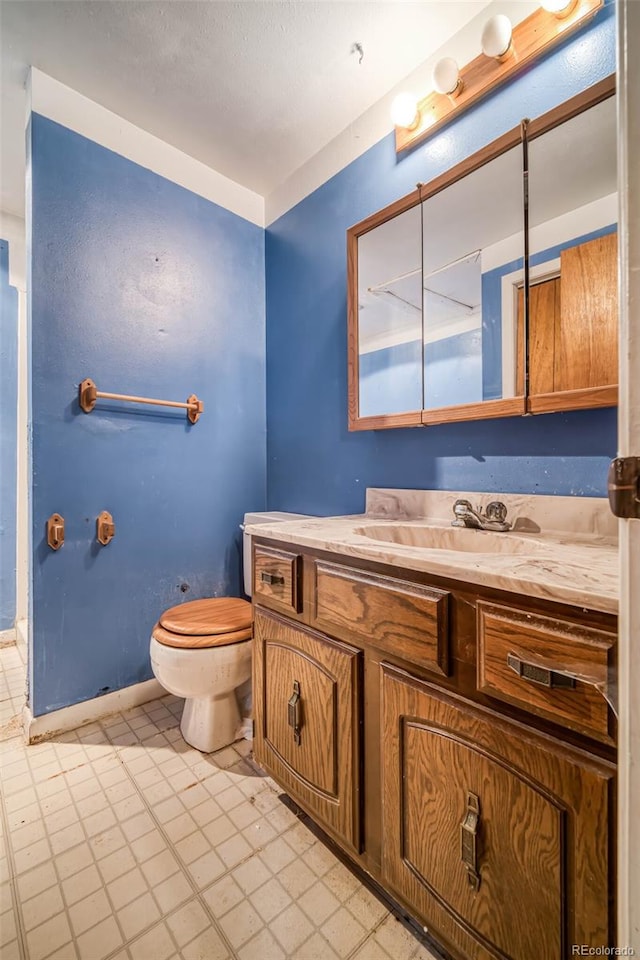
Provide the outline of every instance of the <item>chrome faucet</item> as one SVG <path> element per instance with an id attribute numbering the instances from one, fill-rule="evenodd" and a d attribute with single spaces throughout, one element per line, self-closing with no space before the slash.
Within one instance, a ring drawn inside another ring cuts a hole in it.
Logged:
<path id="1" fill-rule="evenodd" d="M 512 524 L 506 520 L 507 508 L 504 503 L 497 501 L 490 502 L 486 507 L 484 515 L 480 506 L 475 510 L 470 502 L 463 499 L 455 500 L 453 508 L 455 518 L 452 522 L 452 526 L 472 528 L 500 532 L 505 532 L 511 529 Z"/>

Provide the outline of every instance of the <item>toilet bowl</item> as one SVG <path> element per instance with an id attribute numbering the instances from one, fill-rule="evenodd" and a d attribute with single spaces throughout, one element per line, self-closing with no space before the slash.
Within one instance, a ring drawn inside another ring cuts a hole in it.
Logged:
<path id="1" fill-rule="evenodd" d="M 185 741 L 206 754 L 220 749 L 236 740 L 240 717 L 235 690 L 251 676 L 252 610 L 249 602 L 235 598 L 213 598 L 188 602 L 165 611 L 153 629 L 150 644 L 151 663 L 154 675 L 167 691 L 185 699 L 180 728 Z"/>
<path id="2" fill-rule="evenodd" d="M 185 741 L 204 753 L 214 752 L 231 743 L 237 738 L 241 720 L 235 690 L 250 679 L 252 658 L 252 609 L 250 603 L 242 599 L 225 597 L 190 601 L 171 608 L 163 613 L 153 629 L 150 644 L 151 665 L 155 677 L 168 692 L 186 699 L 180 726 Z M 245 513 L 242 531 L 247 525 L 307 518 L 305 515 L 280 512 Z M 244 589 L 248 597 L 252 595 L 251 535 L 244 531 Z"/>

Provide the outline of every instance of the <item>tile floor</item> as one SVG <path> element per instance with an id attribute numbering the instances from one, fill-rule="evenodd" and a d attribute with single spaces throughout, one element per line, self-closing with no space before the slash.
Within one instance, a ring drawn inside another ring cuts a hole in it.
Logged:
<path id="1" fill-rule="evenodd" d="M 21 713 L 25 702 L 26 682 L 26 651 L 24 647 L 13 646 L 0 646 L 0 740 L 11 738 L 19 734 L 21 729 Z"/>
<path id="2" fill-rule="evenodd" d="M 28 748 L 15 736 L 0 743 L 0 770 L 2 779 L 0 949 L 2 960 L 244 960 L 347 960 L 429 960 L 432 955 L 336 857 L 280 799 L 275 784 L 252 765 L 246 740 L 206 757 L 185 744 L 178 727 L 182 702 L 169 696 Z M 3 648 L 0 655 L 7 690 L 14 699 L 17 648 Z"/>

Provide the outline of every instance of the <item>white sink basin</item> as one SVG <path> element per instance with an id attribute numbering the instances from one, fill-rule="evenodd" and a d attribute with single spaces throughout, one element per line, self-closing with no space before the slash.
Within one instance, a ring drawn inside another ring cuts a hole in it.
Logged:
<path id="1" fill-rule="evenodd" d="M 408 523 L 406 524 L 374 524 L 357 528 L 353 532 L 375 541 L 422 548 L 496 555 L 535 556 L 542 554 L 549 555 L 555 546 L 533 538 L 524 537 L 508 532 L 483 531 L 470 528 L 444 528 Z"/>

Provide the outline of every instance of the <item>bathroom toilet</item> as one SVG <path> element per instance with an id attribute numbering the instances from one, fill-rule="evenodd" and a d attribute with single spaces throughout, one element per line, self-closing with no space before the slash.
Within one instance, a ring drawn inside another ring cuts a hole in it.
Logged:
<path id="1" fill-rule="evenodd" d="M 177 605 L 163 612 L 151 633 L 150 654 L 153 673 L 162 686 L 171 693 L 186 699 L 180 726 L 185 741 L 204 753 L 213 752 L 233 742 L 237 738 L 241 719 L 235 690 L 250 679 L 252 658 L 252 608 L 249 602 L 239 598 L 221 597 L 196 600 Z M 246 524 L 300 519 L 303 515 L 273 512 L 246 514 L 242 530 Z M 244 533 L 244 591 L 251 596 L 251 537 Z"/>

